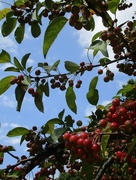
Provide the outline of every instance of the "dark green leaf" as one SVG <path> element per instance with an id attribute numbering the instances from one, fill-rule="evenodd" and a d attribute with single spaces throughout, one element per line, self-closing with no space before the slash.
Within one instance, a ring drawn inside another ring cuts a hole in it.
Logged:
<path id="1" fill-rule="evenodd" d="M 61 121 L 64 115 L 65 109 L 63 109 L 58 115 L 59 119 L 61 119 Z"/>
<path id="2" fill-rule="evenodd" d="M 79 67 L 79 65 L 73 62 L 69 61 L 65 61 L 65 69 L 70 72 L 74 72 L 78 71 Z"/>
<path id="3" fill-rule="evenodd" d="M 20 146 L 22 144 L 26 137 L 26 135 L 22 135 L 20 141 Z"/>
<path id="4" fill-rule="evenodd" d="M 134 148 L 136 145 L 136 134 L 130 143 L 128 150 L 128 154 L 130 154 L 130 153 Z"/>
<path id="5" fill-rule="evenodd" d="M 38 92 L 38 93 L 34 98 L 34 102 L 36 106 L 39 111 L 44 112 L 44 107 L 42 99 L 42 92 Z"/>
<path id="6" fill-rule="evenodd" d="M 17 72 L 21 72 L 17 69 L 19 68 L 11 67 L 9 67 L 4 70 L 4 71 L 8 71 Z"/>
<path id="7" fill-rule="evenodd" d="M 31 33 L 34 38 L 37 38 L 41 33 L 41 29 L 37 21 L 34 21 L 31 26 Z"/>
<path id="8" fill-rule="evenodd" d="M 66 116 L 64 121 L 67 127 L 73 127 L 73 120 L 71 116 L 69 115 L 67 116 Z"/>
<path id="9" fill-rule="evenodd" d="M 82 0 L 74 0 L 72 1 L 73 5 L 77 5 L 78 6 L 83 5 L 84 1 Z"/>
<path id="10" fill-rule="evenodd" d="M 44 3 L 45 3 L 45 7 L 50 11 L 51 11 L 53 7 L 52 4 L 52 0 L 45 0 Z"/>
<path id="11" fill-rule="evenodd" d="M 32 66 L 31 66 L 27 68 L 27 70 L 30 74 L 32 67 Z"/>
<path id="12" fill-rule="evenodd" d="M 120 0 L 111 0 L 113 1 L 108 1 L 108 8 L 113 14 L 117 14 L 116 13 Z"/>
<path id="13" fill-rule="evenodd" d="M 89 91 L 86 96 L 89 103 L 93 105 L 97 105 L 99 98 L 99 94 L 97 89 L 93 89 Z"/>
<path id="14" fill-rule="evenodd" d="M 8 21 L 4 21 L 3 25 L 2 23 L 2 29 L 1 27 L 2 31 L 2 35 L 5 37 L 9 35 L 14 29 L 16 26 L 17 19 L 15 18 L 10 18 Z"/>
<path id="15" fill-rule="evenodd" d="M 0 54 L 0 63 L 7 63 L 11 61 L 10 55 L 4 50 L 2 50 L 2 52 Z"/>
<path id="16" fill-rule="evenodd" d="M 4 77 L 4 78 L 0 80 L 0 95 L 1 95 L 6 91 L 8 90 L 11 85 L 10 81 L 12 81 L 10 80 L 16 77 L 14 76 L 6 76 L 8 77 Z"/>
<path id="17" fill-rule="evenodd" d="M 44 94 L 48 97 L 49 97 L 49 85 L 47 81 L 45 84 L 40 84 L 39 87 Z"/>
<path id="18" fill-rule="evenodd" d="M 26 128 L 22 127 L 17 127 L 13 129 L 8 132 L 6 136 L 11 137 L 21 136 L 26 134 L 30 131 Z"/>
<path id="19" fill-rule="evenodd" d="M 84 160 L 82 162 L 82 173 L 85 174 L 86 174 L 86 178 L 89 180 L 92 179 L 93 171 L 93 164 L 90 164 L 86 162 L 88 161 Z"/>
<path id="20" fill-rule="evenodd" d="M 95 22 L 93 17 L 91 17 L 91 19 L 84 22 L 83 23 L 83 27 L 88 31 L 92 30 L 93 31 L 95 27 Z"/>
<path id="21" fill-rule="evenodd" d="M 14 64 L 19 70 L 23 71 L 24 69 L 16 57 L 14 57 Z"/>
<path id="22" fill-rule="evenodd" d="M 112 26 L 112 19 L 109 14 L 108 12 L 104 12 L 103 11 L 102 16 L 106 18 L 103 18 L 102 19 L 103 25 L 106 27 Z M 106 22 L 105 20 L 106 19 Z"/>
<path id="23" fill-rule="evenodd" d="M 68 87 L 66 91 L 66 97 L 65 95 L 66 101 L 68 106 L 71 110 L 72 111 L 75 113 L 77 113 L 77 107 L 75 102 L 76 98 L 75 91 L 74 93 L 73 87 Z"/>
<path id="24" fill-rule="evenodd" d="M 51 70 L 52 70 L 56 71 L 60 62 L 60 60 L 58 60 L 51 66 Z"/>
<path id="25" fill-rule="evenodd" d="M 66 23 L 67 22 L 67 18 L 63 17 L 58 17 L 54 19 L 53 19 L 48 26 L 46 30 L 44 35 L 43 50 L 44 57 L 46 57 L 48 51 L 54 41 L 57 37 L 60 32 Z"/>
<path id="26" fill-rule="evenodd" d="M 29 53 L 25 55 L 22 57 L 21 63 L 24 69 L 26 69 L 26 63 L 31 53 Z"/>
<path id="27" fill-rule="evenodd" d="M 20 44 L 24 38 L 25 26 L 26 25 L 21 25 L 21 24 L 16 28 L 15 32 L 14 36 L 15 36 L 16 41 Z"/>
<path id="28" fill-rule="evenodd" d="M 17 107 L 16 110 L 20 112 L 22 104 L 25 94 L 26 91 L 25 90 L 22 85 L 18 85 L 15 90 L 15 95 L 17 103 Z"/>
<path id="29" fill-rule="evenodd" d="M 101 58 L 99 61 L 100 65 L 103 66 L 107 65 L 110 61 L 111 62 L 108 58 Z"/>
<path id="30" fill-rule="evenodd" d="M 7 21 L 14 15 L 14 11 L 12 10 L 13 11 L 9 11 L 6 15 L 6 19 Z"/>
<path id="31" fill-rule="evenodd" d="M 12 146 L 8 146 L 8 151 L 16 151 L 14 147 Z"/>
<path id="32" fill-rule="evenodd" d="M 95 76 L 91 81 L 89 87 L 89 91 L 93 90 L 94 88 L 95 90 L 98 82 L 98 76 Z"/>

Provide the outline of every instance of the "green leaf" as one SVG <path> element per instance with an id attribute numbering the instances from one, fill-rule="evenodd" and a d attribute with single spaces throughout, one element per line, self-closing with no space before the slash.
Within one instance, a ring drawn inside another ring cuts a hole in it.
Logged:
<path id="1" fill-rule="evenodd" d="M 99 98 L 99 94 L 97 89 L 93 89 L 89 91 L 86 96 L 89 103 L 93 105 L 97 105 Z"/>
<path id="2" fill-rule="evenodd" d="M 60 62 L 60 60 L 58 60 L 51 66 L 51 70 L 52 70 L 56 71 Z"/>
<path id="3" fill-rule="evenodd" d="M 12 10 L 13 11 L 9 11 L 6 15 L 6 19 L 7 21 L 14 15 L 14 11 Z"/>
<path id="4" fill-rule="evenodd" d="M 60 128 L 54 129 L 51 135 L 51 139 L 55 142 L 59 139 L 58 138 L 68 130 L 68 128 L 62 127 L 64 128 Z"/>
<path id="5" fill-rule="evenodd" d="M 103 25 L 106 27 L 112 26 L 112 19 L 109 14 L 108 12 L 104 12 L 103 15 L 105 18 L 102 18 Z M 105 20 L 106 18 L 106 22 Z"/>
<path id="6" fill-rule="evenodd" d="M 0 63 L 7 63 L 11 61 L 10 55 L 4 50 L 2 50 L 2 52 L 0 54 Z"/>
<path id="7" fill-rule="evenodd" d="M 17 69 L 19 68 L 16 68 L 12 66 L 7 68 L 3 71 L 8 71 L 17 72 L 21 72 Z"/>
<path id="8" fill-rule="evenodd" d="M 26 63 L 31 53 L 27 53 L 29 54 L 26 54 L 22 57 L 21 62 L 23 68 L 26 69 Z"/>
<path id="9" fill-rule="evenodd" d="M 89 91 L 90 91 L 96 88 L 98 81 L 98 76 L 95 76 L 91 81 L 89 87 Z"/>
<path id="10" fill-rule="evenodd" d="M 24 38 L 25 26 L 26 25 L 21 25 L 21 24 L 16 28 L 15 32 L 14 36 L 15 36 L 16 41 L 20 44 Z"/>
<path id="11" fill-rule="evenodd" d="M 100 31 L 96 33 L 92 38 L 92 42 L 98 38 L 99 37 L 100 37 L 102 31 Z"/>
<path id="12" fill-rule="evenodd" d="M 5 8 L 1 10 L 0 11 L 0 20 L 1 20 L 6 17 L 6 14 L 12 10 L 9 8 Z"/>
<path id="13" fill-rule="evenodd" d="M 34 21 L 31 26 L 31 33 L 34 38 L 37 38 L 41 33 L 41 29 L 37 21 Z"/>
<path id="14" fill-rule="evenodd" d="M 2 23 L 2 29 L 1 27 L 2 33 L 2 34 L 5 38 L 7 36 L 13 31 L 16 26 L 17 20 L 16 18 L 11 18 L 7 21 L 4 21 L 3 25 Z"/>
<path id="15" fill-rule="evenodd" d="M 106 154 L 104 153 L 106 153 L 106 149 L 110 136 L 111 135 L 102 135 L 101 142 L 101 151 L 104 158 Z M 104 130 L 104 132 L 105 132 L 105 131 Z M 107 132 L 107 131 L 106 130 L 106 132 Z"/>
<path id="16" fill-rule="evenodd" d="M 27 76 L 24 76 L 24 79 L 20 82 L 24 85 L 29 86 L 31 83 L 31 78 Z"/>
<path id="17" fill-rule="evenodd" d="M 86 162 L 88 161 L 84 160 L 82 162 L 82 173 L 85 174 L 86 174 L 86 178 L 89 180 L 90 179 L 92 179 L 93 171 L 93 164 L 90 164 Z"/>
<path id="18" fill-rule="evenodd" d="M 39 19 L 38 13 L 40 9 L 42 6 L 41 2 L 37 2 L 39 3 L 36 3 L 36 8 L 32 16 L 32 19 L 38 21 Z"/>
<path id="19" fill-rule="evenodd" d="M 12 146 L 8 146 L 8 151 L 16 151 L 14 147 Z"/>
<path id="20" fill-rule="evenodd" d="M 104 56 L 108 57 L 109 55 L 108 56 L 107 46 L 106 42 L 100 40 L 96 40 L 92 42 L 89 48 L 89 49 L 101 51 L 101 52 Z"/>
<path id="21" fill-rule="evenodd" d="M 43 132 L 46 134 L 46 133 L 51 134 L 52 133 L 54 129 L 54 125 L 57 124 L 62 125 L 65 123 L 63 121 L 58 118 L 55 118 L 51 119 L 43 126 L 42 127 Z"/>
<path id="22" fill-rule="evenodd" d="M 68 87 L 66 91 L 66 96 L 65 94 L 66 101 L 68 106 L 71 110 L 72 111 L 75 113 L 77 113 L 77 107 L 75 102 L 76 98 L 75 91 L 74 93 L 73 87 Z"/>
<path id="23" fill-rule="evenodd" d="M 109 0 L 108 1 L 108 9 L 112 12 L 110 13 L 116 14 L 116 13 L 120 0 L 111 0 L 113 1 Z"/>
<path id="24" fill-rule="evenodd" d="M 14 64 L 19 70 L 23 71 L 24 69 L 16 57 L 14 57 Z"/>
<path id="25" fill-rule="evenodd" d="M 118 94 L 116 95 L 120 94 L 124 95 L 125 94 L 133 89 L 133 85 L 129 84 L 126 85 L 116 93 Z"/>
<path id="26" fill-rule="evenodd" d="M 69 115 L 66 116 L 64 121 L 67 127 L 73 127 L 73 120 L 71 116 Z"/>
<path id="27" fill-rule="evenodd" d="M 42 92 L 41 91 L 39 92 L 38 93 L 34 98 L 34 102 L 38 110 L 44 113 L 44 107 L 42 99 Z"/>
<path id="28" fill-rule="evenodd" d="M 95 27 L 95 22 L 93 17 L 91 17 L 91 19 L 84 22 L 83 21 L 83 26 L 87 31 L 91 31 L 89 30 L 93 31 Z"/>
<path id="29" fill-rule="evenodd" d="M 52 0 L 45 0 L 44 3 L 45 3 L 45 7 L 50 11 L 51 11 L 53 7 L 52 4 Z"/>
<path id="30" fill-rule="evenodd" d="M 20 112 L 22 104 L 25 94 L 26 91 L 25 90 L 22 85 L 18 85 L 15 90 L 15 95 L 17 103 L 17 107 L 16 110 Z"/>
<path id="31" fill-rule="evenodd" d="M 8 77 L 4 77 L 4 78 L 0 80 L 0 95 L 1 95 L 6 91 L 8 90 L 11 85 L 10 81 L 12 81 L 10 80 L 16 77 L 14 76 L 6 76 Z"/>
<path id="32" fill-rule="evenodd" d="M 59 119 L 63 120 L 61 119 L 63 118 L 65 111 L 65 109 L 63 109 L 58 115 Z"/>
<path id="33" fill-rule="evenodd" d="M 67 22 L 67 18 L 63 17 L 58 17 L 54 19 L 53 19 L 48 26 L 46 30 L 44 35 L 43 50 L 44 57 L 46 57 L 48 51 L 54 41 L 57 37 L 60 32 L 66 23 Z"/>
<path id="34" fill-rule="evenodd" d="M 128 154 L 130 154 L 130 153 L 134 148 L 136 145 L 136 134 L 130 143 L 128 150 Z"/>
<path id="35" fill-rule="evenodd" d="M 107 65 L 110 61 L 111 62 L 108 58 L 101 58 L 99 61 L 100 65 L 103 66 Z"/>
<path id="36" fill-rule="evenodd" d="M 11 137 L 21 136 L 24 135 L 28 134 L 29 130 L 27 128 L 21 127 L 17 127 L 13 129 L 8 132 L 6 136 Z"/>
<path id="37" fill-rule="evenodd" d="M 79 68 L 79 65 L 73 62 L 69 61 L 65 61 L 65 69 L 68 71 L 73 72 L 77 72 Z"/>
<path id="38" fill-rule="evenodd" d="M 48 97 L 49 97 L 49 85 L 47 81 L 45 84 L 40 84 L 39 87 L 44 94 Z"/>

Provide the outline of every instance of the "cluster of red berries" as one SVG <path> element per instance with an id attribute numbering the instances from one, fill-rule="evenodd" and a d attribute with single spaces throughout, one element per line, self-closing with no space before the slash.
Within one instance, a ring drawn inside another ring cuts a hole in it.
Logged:
<path id="1" fill-rule="evenodd" d="M 66 83 L 68 79 L 67 75 L 63 74 L 65 75 L 55 75 L 51 80 L 50 78 L 51 87 L 52 89 L 59 88 L 61 89 L 59 90 L 63 90 L 62 91 L 66 89 Z"/>
<path id="2" fill-rule="evenodd" d="M 89 135 L 91 134 L 86 132 L 82 132 L 74 133 L 66 132 L 63 136 L 63 137 L 66 142 L 65 144 L 66 148 L 70 150 L 70 152 L 74 157 L 76 159 L 86 160 L 88 163 L 92 163 L 95 162 L 95 163 L 100 160 L 100 155 L 99 157 L 100 149 L 100 144 L 95 141 L 93 141 L 93 138 Z"/>
<path id="3" fill-rule="evenodd" d="M 19 77 L 12 78 L 10 82 L 11 85 L 17 84 L 21 85 L 23 80 L 24 80 L 24 76 L 21 74 L 19 75 L 17 76 Z"/>
<path id="4" fill-rule="evenodd" d="M 136 128 L 136 101 L 132 100 L 127 100 L 121 104 L 120 100 L 118 99 L 114 99 L 112 102 L 112 104 L 109 109 L 108 113 L 107 113 L 105 118 L 100 120 L 98 124 L 100 126 L 98 127 L 104 128 L 108 125 L 109 127 L 113 132 L 118 131 L 123 131 L 125 133 L 131 134 L 135 132 Z"/>
<path id="5" fill-rule="evenodd" d="M 103 82 L 110 82 L 108 81 L 113 80 L 114 76 L 114 73 L 108 69 L 106 71 L 106 75 L 103 80 L 105 81 Z M 99 69 L 98 72 L 99 75 L 103 74 L 103 70 L 101 69 Z"/>
<path id="6" fill-rule="evenodd" d="M 87 70 L 87 71 L 91 71 L 93 68 L 93 67 L 92 63 L 86 64 L 84 63 L 86 62 L 80 62 L 79 71 L 80 72 L 82 73 Z"/>

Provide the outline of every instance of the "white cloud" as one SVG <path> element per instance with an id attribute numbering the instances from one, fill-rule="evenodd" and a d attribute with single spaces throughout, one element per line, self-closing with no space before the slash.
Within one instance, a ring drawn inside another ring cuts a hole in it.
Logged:
<path id="1" fill-rule="evenodd" d="M 3 107 L 3 105 L 7 107 L 14 108 L 15 108 L 15 105 L 16 107 L 15 101 L 10 98 L 8 97 L 10 96 L 3 95 L 1 96 L 0 97 L 0 105 L 2 105 Z"/>
<path id="2" fill-rule="evenodd" d="M 20 144 L 20 137 L 14 137 L 6 139 L 6 141 L 7 143 L 12 145 L 19 144 Z"/>
<path id="3" fill-rule="evenodd" d="M 92 112 L 95 112 L 96 108 L 95 106 L 87 105 L 86 109 L 85 110 L 85 116 L 87 116 L 91 115 Z"/>
<path id="4" fill-rule="evenodd" d="M 0 70 L 4 70 L 9 67 L 12 66 L 10 63 L 6 63 L 6 64 L 0 66 Z"/>
<path id="5" fill-rule="evenodd" d="M 1 33 L 0 34 L 0 49 L 8 49 L 8 52 L 15 54 L 17 54 L 17 46 L 15 42 L 16 41 L 11 38 L 12 37 L 7 36 L 9 37 L 3 37 Z"/>

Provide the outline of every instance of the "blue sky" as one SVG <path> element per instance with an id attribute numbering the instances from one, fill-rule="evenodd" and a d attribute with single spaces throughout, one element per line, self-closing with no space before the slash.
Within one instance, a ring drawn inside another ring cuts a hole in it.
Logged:
<path id="1" fill-rule="evenodd" d="M 16 112 L 16 103 L 14 95 L 14 90 L 15 86 L 11 87 L 7 92 L 0 96 L 0 121 L 1 125 L 0 132 L 0 144 L 8 145 L 12 145 L 19 150 L 16 152 L 20 155 L 22 154 L 20 153 L 27 154 L 25 146 L 23 145 L 19 148 L 19 142 L 20 138 L 8 138 L 5 136 L 9 130 L 13 128 L 18 126 L 22 126 L 30 128 L 34 125 L 39 127 L 45 123 L 48 120 L 52 118 L 57 117 L 58 113 L 64 108 L 66 109 L 65 116 L 69 114 L 76 120 L 82 119 L 86 124 L 88 120 L 83 117 L 90 114 L 94 107 L 90 105 L 86 99 L 86 94 L 88 90 L 89 83 L 93 77 L 97 75 L 97 68 L 91 72 L 86 73 L 81 79 L 83 80 L 83 84 L 80 89 L 76 89 L 78 110 L 77 116 L 68 109 L 65 100 L 65 93 L 58 90 L 51 90 L 50 96 L 49 98 L 45 97 L 44 100 L 45 109 L 45 113 L 39 112 L 34 105 L 33 98 L 29 95 L 26 96 L 22 106 L 21 112 Z M 104 29 L 101 24 L 101 20 L 97 17 L 96 24 L 96 32 L 88 32 L 84 30 L 78 31 L 75 30 L 67 24 L 59 35 L 58 37 L 49 51 L 46 59 L 43 58 L 42 51 L 42 45 L 43 33 L 39 38 L 35 39 L 31 36 L 30 29 L 27 25 L 26 29 L 25 38 L 22 44 L 19 45 L 14 39 L 13 34 L 7 37 L 3 38 L 0 32 L 0 51 L 3 49 L 9 52 L 12 58 L 15 56 L 19 59 L 24 55 L 28 53 L 32 53 L 29 59 L 29 65 L 34 65 L 35 67 L 37 63 L 46 61 L 50 64 L 53 64 L 56 60 L 61 59 L 61 65 L 60 72 L 65 72 L 63 68 L 63 64 L 65 60 L 74 61 L 79 64 L 82 61 L 88 62 L 85 48 L 89 46 L 91 41 L 91 37 L 97 32 Z M 115 65 L 111 65 L 110 68 L 115 74 L 115 79 L 113 82 L 105 83 L 103 81 L 103 75 L 99 77 L 99 81 L 98 86 L 100 97 L 99 104 L 106 104 L 110 102 L 112 98 L 121 87 L 123 83 L 124 85 L 130 77 L 126 75 L 118 73 Z M 135 3 L 133 9 L 128 9 L 123 16 L 119 12 L 116 17 L 119 18 L 119 23 L 123 22 L 130 19 L 132 17 L 133 13 L 136 8 L 136 4 Z M 5 76 L 10 74 L 3 71 L 5 65 L 0 64 L 0 79 Z M 98 60 L 103 55 L 99 54 L 95 59 L 94 64 L 97 64 Z M 13 163 L 13 161 L 10 162 L 9 159 L 6 159 L 4 164 L 9 163 Z M 45 22 L 41 32 L 44 32 L 45 27 L 47 22 Z M 111 60 L 113 56 L 111 49 L 109 49 Z M 0 9 L 6 6 L 2 3 L 0 3 Z M 6 2 L 12 3 L 14 1 L 8 0 Z M 1 21 L 0 25 L 2 25 Z M 91 53 L 90 56 L 91 59 Z"/>

